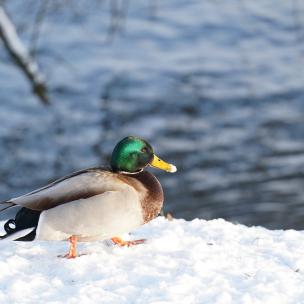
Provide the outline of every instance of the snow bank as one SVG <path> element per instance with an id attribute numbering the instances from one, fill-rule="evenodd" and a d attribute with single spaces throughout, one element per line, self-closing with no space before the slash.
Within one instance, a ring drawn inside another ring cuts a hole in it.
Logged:
<path id="1" fill-rule="evenodd" d="M 126 248 L 122 248 L 99 242 L 79 245 L 79 251 L 86 254 L 74 260 L 58 259 L 57 254 L 65 253 L 68 244 L 64 242 L 43 242 L 25 243 L 4 241 L 0 242 L 0 303 L 146 303 L 213 303 L 246 303 L 304 303 L 304 232 L 290 231 L 271 231 L 258 227 L 249 228 L 241 225 L 237 225 L 221 220 L 194 220 L 190 222 L 182 220 L 167 221 L 163 218 L 158 218 L 132 234 L 132 238 L 148 238 L 147 244 Z"/>

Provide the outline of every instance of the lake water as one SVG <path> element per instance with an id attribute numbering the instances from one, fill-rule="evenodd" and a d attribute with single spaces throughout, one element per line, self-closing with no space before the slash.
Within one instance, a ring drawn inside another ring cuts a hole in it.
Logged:
<path id="1" fill-rule="evenodd" d="M 107 163 L 110 154 L 117 141 L 127 135 L 137 135 L 147 139 L 160 157 L 176 165 L 180 171 L 173 175 L 153 170 L 163 185 L 166 195 L 165 212 L 172 212 L 174 217 L 211 219 L 220 217 L 249 225 L 261 225 L 273 228 L 304 228 L 304 5 L 299 1 L 151 1 L 147 2 L 117 1 L 119 8 L 112 7 L 112 20 L 110 1 L 69 1 L 50 1 L 40 29 L 39 39 L 35 41 L 35 18 L 42 1 L 23 1 L 11 0 L 6 2 L 7 10 L 14 21 L 23 40 L 28 45 L 36 45 L 36 56 L 47 78 L 52 105 L 45 108 L 31 93 L 28 83 L 9 59 L 4 49 L 0 47 L 0 90 L 1 94 L 0 113 L 0 198 L 5 199 L 34 189 L 56 178 L 78 169 Z"/>

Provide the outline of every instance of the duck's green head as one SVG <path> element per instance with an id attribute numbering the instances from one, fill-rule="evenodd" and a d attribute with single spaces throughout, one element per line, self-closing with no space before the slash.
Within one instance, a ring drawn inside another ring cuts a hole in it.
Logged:
<path id="1" fill-rule="evenodd" d="M 130 136 L 121 140 L 115 147 L 112 153 L 111 160 L 111 166 L 113 171 L 117 172 L 136 173 L 142 171 L 146 166 L 150 165 L 157 168 L 164 170 L 168 172 L 176 172 L 176 167 L 163 161 L 157 157 L 154 153 L 153 149 L 149 143 L 142 139 L 134 136 Z"/>

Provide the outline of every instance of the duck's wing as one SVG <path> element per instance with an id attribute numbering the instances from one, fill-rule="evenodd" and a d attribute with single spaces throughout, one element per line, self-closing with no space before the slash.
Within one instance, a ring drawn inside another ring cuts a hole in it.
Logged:
<path id="1" fill-rule="evenodd" d="M 119 179 L 116 178 L 113 173 L 101 168 L 94 168 L 76 172 L 52 183 L 44 187 L 24 195 L 2 203 L 3 205 L 3 210 L 12 206 L 16 205 L 39 211 L 43 211 L 69 202 L 87 198 L 104 193 L 105 191 L 116 190 L 116 184 L 120 183 Z M 0 207 L 0 213 L 1 211 L 1 205 Z"/>

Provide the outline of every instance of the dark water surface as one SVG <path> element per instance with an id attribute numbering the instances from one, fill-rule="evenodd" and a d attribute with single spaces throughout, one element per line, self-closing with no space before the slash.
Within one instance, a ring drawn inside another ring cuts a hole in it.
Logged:
<path id="1" fill-rule="evenodd" d="M 37 57 L 47 77 L 51 93 L 52 107 L 43 107 L 31 93 L 27 82 L 11 62 L 4 50 L 0 47 L 0 159 L 0 199 L 23 194 L 72 171 L 106 162 L 116 142 L 124 136 L 132 134 L 141 136 L 150 141 L 159 156 L 175 164 L 180 171 L 173 175 L 154 171 L 163 184 L 166 195 L 165 210 L 172 212 L 175 217 L 212 219 L 220 217 L 250 225 L 261 225 L 273 228 L 304 228 L 304 5 L 299 1 L 187 1 L 127 2 L 111 25 L 109 1 L 70 1 L 53 1 L 44 19 L 37 44 Z M 17 26 L 23 40 L 30 46 L 33 39 L 34 17 L 41 1 L 13 1 L 7 1 L 7 9 Z"/>

